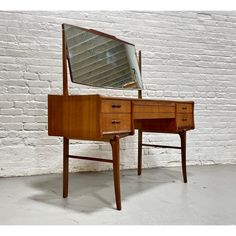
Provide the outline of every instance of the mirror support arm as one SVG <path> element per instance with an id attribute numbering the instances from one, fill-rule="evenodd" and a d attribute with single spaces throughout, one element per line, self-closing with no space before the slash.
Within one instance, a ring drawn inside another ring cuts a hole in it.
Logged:
<path id="1" fill-rule="evenodd" d="M 66 45 L 65 36 L 64 26 L 62 23 L 62 54 L 63 68 L 63 72 L 62 70 L 63 76 L 63 96 L 68 96 L 68 85 L 67 68 L 67 49 Z"/>
<path id="2" fill-rule="evenodd" d="M 141 50 L 139 50 L 138 56 L 139 54 L 138 62 L 139 66 L 140 74 L 142 74 L 142 58 L 141 60 L 142 55 L 141 54 Z M 142 91 L 140 88 L 138 91 L 138 98 L 141 99 L 142 99 Z"/>

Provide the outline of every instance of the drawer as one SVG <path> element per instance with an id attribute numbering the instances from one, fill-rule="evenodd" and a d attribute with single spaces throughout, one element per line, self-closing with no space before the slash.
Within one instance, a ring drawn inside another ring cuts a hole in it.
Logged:
<path id="1" fill-rule="evenodd" d="M 130 113 L 131 111 L 131 103 L 130 101 L 114 100 L 102 100 L 101 103 L 101 112 L 104 113 Z"/>
<path id="2" fill-rule="evenodd" d="M 102 132 L 118 132 L 116 131 L 123 132 L 130 132 L 131 130 L 131 114 L 102 114 L 101 117 L 101 128 Z"/>
<path id="3" fill-rule="evenodd" d="M 175 105 L 172 106 L 166 105 L 167 106 L 163 105 L 145 105 L 147 106 L 139 105 L 133 105 L 133 112 L 136 113 L 175 113 Z"/>
<path id="4" fill-rule="evenodd" d="M 191 114 L 177 114 L 176 121 L 177 126 L 178 130 L 180 128 L 192 128 L 193 126 L 193 115 Z"/>
<path id="5" fill-rule="evenodd" d="M 175 102 L 164 100 L 150 100 L 141 99 L 133 101 L 132 100 L 133 105 L 142 106 L 175 106 Z"/>
<path id="6" fill-rule="evenodd" d="M 192 113 L 193 111 L 193 104 L 189 103 L 177 103 L 176 105 L 176 109 L 177 113 Z"/>

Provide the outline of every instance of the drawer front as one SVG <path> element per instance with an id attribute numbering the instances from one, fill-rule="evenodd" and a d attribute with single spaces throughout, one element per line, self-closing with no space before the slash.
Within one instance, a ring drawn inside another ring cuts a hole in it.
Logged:
<path id="1" fill-rule="evenodd" d="M 136 113 L 175 113 L 175 108 L 174 104 L 173 106 L 169 106 L 153 105 L 142 106 L 138 105 L 134 105 L 133 108 L 133 112 Z"/>
<path id="2" fill-rule="evenodd" d="M 176 106 L 177 106 L 176 109 L 177 113 L 192 113 L 193 111 L 193 105 L 190 103 L 191 104 L 185 103 L 186 104 L 182 103 L 177 103 Z"/>
<path id="3" fill-rule="evenodd" d="M 177 114 L 177 120 L 176 118 L 177 126 L 178 129 L 183 128 L 192 128 L 193 126 L 193 115 L 191 114 Z"/>
<path id="4" fill-rule="evenodd" d="M 152 101 L 148 100 L 150 101 L 143 99 L 138 100 L 132 101 L 133 105 L 142 106 L 175 106 L 175 102 L 169 101 L 163 101 L 165 100 L 159 101 L 161 100 L 157 101 L 159 100 L 155 101 L 155 100 Z"/>
<path id="5" fill-rule="evenodd" d="M 130 101 L 114 100 L 102 100 L 101 105 L 101 109 L 102 113 L 130 113 L 131 111 L 131 103 Z"/>
<path id="6" fill-rule="evenodd" d="M 130 132 L 131 130 L 131 114 L 102 114 L 101 117 L 101 128 L 102 132 L 118 132 L 116 131 L 122 132 L 122 131 L 126 132 Z"/>

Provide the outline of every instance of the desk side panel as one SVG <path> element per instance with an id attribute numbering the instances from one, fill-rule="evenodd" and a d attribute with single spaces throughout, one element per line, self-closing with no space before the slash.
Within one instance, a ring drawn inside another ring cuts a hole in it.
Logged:
<path id="1" fill-rule="evenodd" d="M 99 116 L 100 112 L 100 100 L 98 96 L 90 96 L 84 95 L 86 96 L 69 96 L 64 99 L 64 105 L 63 122 L 65 129 L 64 135 L 69 138 L 93 140 L 91 139 L 98 139 L 101 137 L 100 128 Z"/>
<path id="2" fill-rule="evenodd" d="M 63 96 L 57 95 L 48 95 L 48 135 L 53 136 L 63 136 L 64 129 L 63 124 Z"/>
<path id="3" fill-rule="evenodd" d="M 48 134 L 55 136 L 63 136 L 72 139 L 84 139 L 88 140 L 99 139 L 101 136 L 99 124 L 100 101 L 98 96 L 92 96 L 86 95 L 82 96 L 70 96 L 52 95 L 48 95 Z"/>

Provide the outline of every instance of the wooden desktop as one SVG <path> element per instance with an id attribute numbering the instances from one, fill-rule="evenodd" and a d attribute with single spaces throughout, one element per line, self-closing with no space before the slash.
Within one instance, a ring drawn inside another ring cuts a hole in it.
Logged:
<path id="1" fill-rule="evenodd" d="M 63 32 L 63 95 L 48 95 L 48 134 L 54 136 L 59 136 L 63 137 L 63 197 L 68 197 L 68 186 L 69 158 L 73 158 L 96 161 L 100 161 L 113 164 L 114 184 L 117 210 L 121 210 L 120 173 L 120 139 L 134 134 L 135 129 L 138 129 L 138 175 L 141 175 L 142 165 L 142 146 L 148 146 L 166 148 L 181 149 L 182 172 L 184 182 L 187 183 L 186 160 L 186 131 L 194 129 L 194 102 L 190 101 L 180 101 L 158 100 L 142 99 L 142 92 L 139 90 L 138 98 L 111 97 L 107 97 L 99 95 L 69 95 L 68 90 L 67 65 L 67 51 L 64 36 L 64 30 Z M 89 140 L 110 142 L 113 156 L 112 160 L 98 158 L 94 157 L 76 156 L 69 154 L 69 139 Z M 179 134 L 181 143 L 180 147 L 166 146 L 162 145 L 144 144 L 142 141 L 143 132 L 170 133 Z M 141 52 L 139 52 L 139 66 L 141 71 Z"/>

